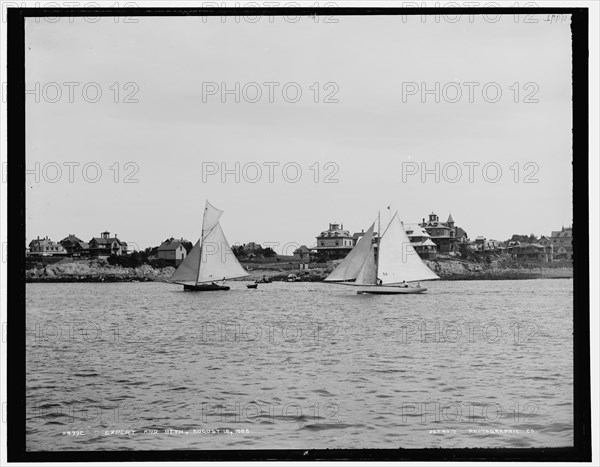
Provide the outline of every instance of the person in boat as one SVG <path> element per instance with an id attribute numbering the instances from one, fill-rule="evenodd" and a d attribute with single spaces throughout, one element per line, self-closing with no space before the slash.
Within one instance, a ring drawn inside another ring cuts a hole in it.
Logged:
<path id="1" fill-rule="evenodd" d="M 406 288 L 408 287 L 408 283 L 407 285 L 406 281 L 403 280 L 401 284 L 400 285 L 401 287 Z"/>
<path id="2" fill-rule="evenodd" d="M 383 285 L 382 279 L 378 278 L 377 281 L 377 285 L 381 286 L 382 285 Z"/>
<path id="3" fill-rule="evenodd" d="M 415 287 L 420 288 L 421 288 L 421 286 L 420 282 L 416 284 L 418 285 Z"/>

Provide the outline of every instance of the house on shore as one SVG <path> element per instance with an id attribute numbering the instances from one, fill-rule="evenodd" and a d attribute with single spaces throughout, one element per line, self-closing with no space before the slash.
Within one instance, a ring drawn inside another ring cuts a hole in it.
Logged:
<path id="1" fill-rule="evenodd" d="M 127 254 L 127 243 L 120 240 L 117 236 L 111 237 L 109 231 L 101 232 L 101 237 L 95 237 L 90 240 L 89 245 L 89 253 L 91 257 L 107 257 L 113 255 L 113 254 L 119 256 Z"/>
<path id="2" fill-rule="evenodd" d="M 348 230 L 344 230 L 343 225 L 335 223 L 330 223 L 329 228 L 316 237 L 317 243 L 315 248 L 316 256 L 323 259 L 332 260 L 344 258 L 353 248 L 355 243 L 353 238 L 350 234 Z"/>
<path id="3" fill-rule="evenodd" d="M 404 228 L 411 244 L 422 259 L 427 259 L 434 260 L 437 256 L 437 246 L 431 239 L 427 231 L 418 224 L 404 224 Z"/>
<path id="4" fill-rule="evenodd" d="M 440 222 L 438 215 L 433 212 L 429 215 L 429 220 L 426 222 L 424 217 L 420 225 L 429 235 L 431 240 L 437 247 L 438 254 L 454 254 L 458 252 L 458 243 L 465 243 L 468 239 L 466 232 L 461 228 L 455 226 L 451 213 L 446 222 Z"/>
<path id="5" fill-rule="evenodd" d="M 80 257 L 89 256 L 89 243 L 84 242 L 73 234 L 69 234 L 69 235 L 60 241 L 60 243 L 67 252 L 68 255 L 74 257 Z"/>
<path id="6" fill-rule="evenodd" d="M 294 259 L 301 262 L 302 263 L 309 262 L 310 258 L 310 250 L 306 245 L 302 245 L 293 252 Z"/>
<path id="7" fill-rule="evenodd" d="M 29 244 L 29 256 L 67 256 L 67 252 L 63 246 L 60 243 L 54 242 L 47 237 L 41 239 L 38 235 L 37 239 L 32 240 Z"/>
<path id="8" fill-rule="evenodd" d="M 158 248 L 157 253 L 158 259 L 162 259 L 171 263 L 177 266 L 186 258 L 187 254 L 187 250 L 185 244 L 190 242 L 182 238 L 177 240 L 172 237 L 171 238 L 162 243 Z"/>
<path id="9" fill-rule="evenodd" d="M 554 231 L 551 233 L 550 240 L 553 246 L 554 256 L 555 260 L 573 260 L 573 236 L 572 227 L 565 227 L 563 226 L 560 231 Z"/>
<path id="10" fill-rule="evenodd" d="M 513 260 L 520 262 L 548 262 L 552 261 L 553 256 L 552 252 L 553 246 L 549 245 L 545 246 L 538 243 L 529 243 L 511 242 L 514 244 L 507 248 L 508 252 Z"/>

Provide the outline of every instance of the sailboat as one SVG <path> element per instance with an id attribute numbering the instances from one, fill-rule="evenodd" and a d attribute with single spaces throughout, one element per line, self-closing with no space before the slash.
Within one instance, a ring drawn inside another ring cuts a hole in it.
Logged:
<path id="1" fill-rule="evenodd" d="M 171 282 L 183 285 L 185 291 L 209 291 L 230 290 L 228 286 L 224 285 L 225 280 L 230 279 L 244 277 L 249 275 L 241 265 L 232 251 L 225 237 L 219 221 L 223 211 L 216 208 L 206 201 L 203 218 L 202 235 L 190 252 L 168 280 Z M 222 285 L 217 284 L 217 281 L 222 281 Z"/>
<path id="2" fill-rule="evenodd" d="M 407 282 L 421 281 L 439 279 L 437 275 L 423 263 L 412 245 L 396 212 L 384 232 L 379 238 L 377 246 L 374 241 L 374 233 L 375 221 L 351 251 L 325 280 L 327 282 L 335 282 L 359 287 L 357 293 L 382 294 L 412 294 L 425 292 L 428 288 L 408 286 Z"/>

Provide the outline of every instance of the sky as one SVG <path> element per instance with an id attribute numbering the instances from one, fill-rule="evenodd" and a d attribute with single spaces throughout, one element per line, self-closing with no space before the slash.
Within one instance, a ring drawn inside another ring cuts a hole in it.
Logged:
<path id="1" fill-rule="evenodd" d="M 458 22 L 402 16 L 340 17 L 336 23 L 304 18 L 251 19 L 183 17 L 142 17 L 132 24 L 104 17 L 95 22 L 77 18 L 51 22 L 29 18 L 26 24 L 27 158 L 26 226 L 27 242 L 41 235 L 57 241 L 72 233 L 86 241 L 106 230 L 137 248 L 155 246 L 168 237 L 199 239 L 205 200 L 225 211 L 220 221 L 230 244 L 254 241 L 288 254 L 300 244 L 315 245 L 315 237 L 333 221 L 353 232 L 368 228 L 380 212 L 383 226 L 396 210 L 405 223 L 417 223 L 434 211 L 443 221 L 450 215 L 469 235 L 504 240 L 516 233 L 546 235 L 572 223 L 572 174 L 571 37 L 569 20 L 550 23 L 540 14 L 537 23 L 516 22 L 512 14 L 494 22 L 463 16 Z"/>

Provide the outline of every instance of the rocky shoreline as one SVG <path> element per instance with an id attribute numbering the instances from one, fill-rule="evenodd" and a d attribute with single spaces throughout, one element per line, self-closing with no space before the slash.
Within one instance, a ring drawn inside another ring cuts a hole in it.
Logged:
<path id="1" fill-rule="evenodd" d="M 26 282 L 109 282 L 166 282 L 176 268 L 172 267 L 156 268 L 146 264 L 133 268 L 109 265 L 107 261 L 102 259 L 84 260 L 72 260 L 64 259 L 56 263 L 38 267 L 32 267 L 26 271 Z"/>
<path id="2" fill-rule="evenodd" d="M 174 271 L 174 267 L 155 268 L 146 264 L 133 268 L 109 265 L 104 259 L 82 260 L 64 259 L 56 263 L 43 266 L 38 263 L 26 271 L 26 282 L 33 283 L 90 282 L 98 283 L 129 282 L 166 282 Z M 518 265 L 511 267 L 500 266 L 496 264 L 484 264 L 452 259 L 448 260 L 425 261 L 429 267 L 445 281 L 466 280 L 509 280 L 547 278 L 573 278 L 573 268 L 546 267 L 542 264 L 536 267 L 522 267 Z M 320 282 L 334 269 L 335 265 L 325 265 L 304 270 L 293 268 L 293 264 L 270 263 L 258 265 L 245 265 L 250 273 L 249 277 L 242 279 L 248 281 L 260 280 L 264 275 L 272 281 L 288 281 L 288 274 L 295 274 L 301 282 Z"/>

